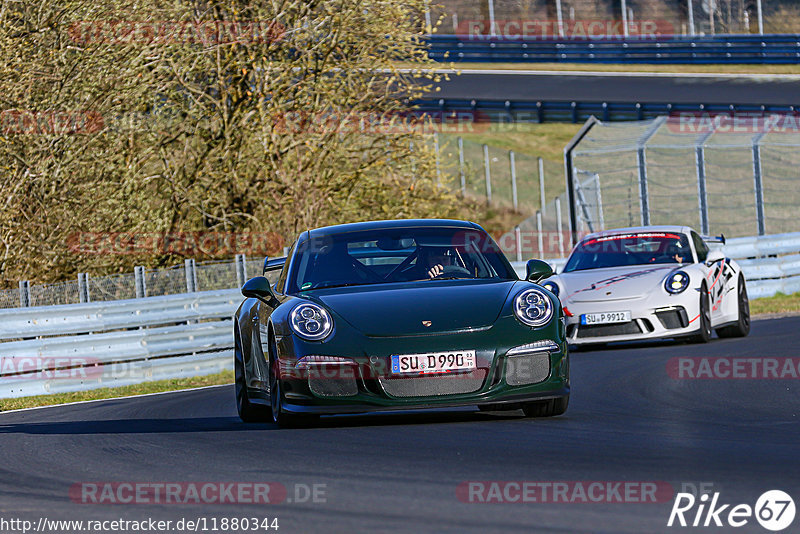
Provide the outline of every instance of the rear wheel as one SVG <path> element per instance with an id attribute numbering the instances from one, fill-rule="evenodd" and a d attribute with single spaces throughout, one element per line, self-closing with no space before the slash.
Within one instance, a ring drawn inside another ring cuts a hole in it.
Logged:
<path id="1" fill-rule="evenodd" d="M 716 330 L 718 336 L 722 338 L 739 337 L 744 337 L 748 335 L 750 330 L 750 318 L 749 299 L 747 293 L 744 277 L 740 274 L 737 286 L 738 316 L 736 323 Z"/>
<path id="2" fill-rule="evenodd" d="M 533 402 L 524 403 L 522 407 L 526 417 L 549 417 L 561 415 L 566 412 L 569 401 L 569 396 Z"/>
<path id="3" fill-rule="evenodd" d="M 688 341 L 695 343 L 708 343 L 710 340 L 712 335 L 711 320 L 711 314 L 709 296 L 705 282 L 703 282 L 700 292 L 699 303 L 699 317 L 698 315 L 699 328 L 698 333 L 690 337 Z"/>
<path id="4" fill-rule="evenodd" d="M 235 338 L 235 353 L 234 360 L 235 382 L 235 391 L 237 410 L 240 419 L 244 422 L 263 422 L 272 420 L 269 408 L 265 406 L 251 403 L 247 391 L 245 369 L 244 369 L 242 348 L 238 331 L 237 329 L 234 334 Z"/>

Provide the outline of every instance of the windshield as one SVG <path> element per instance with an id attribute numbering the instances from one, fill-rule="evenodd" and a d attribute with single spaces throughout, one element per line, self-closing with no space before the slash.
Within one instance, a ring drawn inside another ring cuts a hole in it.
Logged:
<path id="1" fill-rule="evenodd" d="M 516 275 L 494 241 L 483 232 L 461 228 L 422 227 L 363 231 L 320 236 L 312 236 L 299 245 L 286 293 L 334 287 L 430 280 L 455 279 L 517 279 Z"/>
<path id="2" fill-rule="evenodd" d="M 685 263 L 693 261 L 688 239 L 684 234 L 664 232 L 642 232 L 636 233 L 612 235 L 590 238 L 580 243 L 572 253 L 563 271 L 565 272 L 602 268 L 635 265 Z"/>

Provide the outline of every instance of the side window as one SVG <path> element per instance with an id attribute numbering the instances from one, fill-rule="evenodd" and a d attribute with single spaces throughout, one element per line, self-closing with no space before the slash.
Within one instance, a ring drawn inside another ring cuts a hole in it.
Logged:
<path id="1" fill-rule="evenodd" d="M 288 273 L 290 265 L 290 259 L 293 257 L 297 243 L 296 241 L 292 246 L 287 257 L 280 275 L 274 287 L 277 293 L 282 294 L 285 292 L 285 286 Z"/>
<path id="2" fill-rule="evenodd" d="M 692 231 L 691 235 L 697 254 L 699 262 L 704 262 L 706 259 L 709 251 L 708 247 L 702 239 L 696 232 Z"/>

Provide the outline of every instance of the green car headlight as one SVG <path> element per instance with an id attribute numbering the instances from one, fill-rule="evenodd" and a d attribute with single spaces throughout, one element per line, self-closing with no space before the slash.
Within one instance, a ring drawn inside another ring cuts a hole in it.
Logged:
<path id="1" fill-rule="evenodd" d="M 294 332 L 304 339 L 316 341 L 321 340 L 328 336 L 333 331 L 333 322 L 329 313 L 323 308 L 315 304 L 307 303 L 299 305 L 293 309 L 290 315 L 290 323 Z"/>
<path id="2" fill-rule="evenodd" d="M 671 294 L 677 294 L 682 292 L 689 286 L 689 275 L 683 271 L 676 271 L 667 277 L 665 281 L 665 290 Z"/>
<path id="3" fill-rule="evenodd" d="M 553 305 L 549 297 L 543 292 L 535 288 L 531 288 L 523 291 L 516 296 L 514 302 L 514 312 L 518 320 L 527 326 L 536 327 L 541 327 L 548 323 L 553 317 Z"/>

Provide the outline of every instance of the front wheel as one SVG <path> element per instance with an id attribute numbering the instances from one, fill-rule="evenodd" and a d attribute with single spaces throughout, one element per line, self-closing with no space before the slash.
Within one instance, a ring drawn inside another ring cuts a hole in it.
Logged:
<path id="1" fill-rule="evenodd" d="M 269 421 L 272 419 L 270 411 L 268 407 L 251 403 L 247 391 L 246 378 L 243 360 L 243 356 L 238 331 L 235 331 L 235 351 L 234 362 L 235 384 L 235 392 L 237 411 L 241 420 L 248 423 Z"/>
<path id="2" fill-rule="evenodd" d="M 689 341 L 693 343 L 708 343 L 710 340 L 712 335 L 711 320 L 711 313 L 709 299 L 709 294 L 707 290 L 705 282 L 703 282 L 700 292 L 699 305 L 699 313 L 698 318 L 699 324 L 699 328 L 696 334 L 690 337 Z"/>
<path id="3" fill-rule="evenodd" d="M 282 428 L 288 428 L 306 425 L 314 422 L 317 418 L 317 416 L 301 414 L 293 414 L 285 411 L 283 407 L 283 395 L 281 389 L 280 371 L 278 367 L 277 356 L 277 345 L 274 338 L 270 337 L 269 356 L 269 390 L 271 409 L 272 421 Z"/>
<path id="4" fill-rule="evenodd" d="M 740 274 L 737 286 L 738 316 L 736 323 L 716 330 L 718 336 L 722 338 L 743 337 L 747 336 L 750 331 L 750 318 L 749 299 L 747 293 L 744 277 Z"/>
<path id="5" fill-rule="evenodd" d="M 565 413 L 567 409 L 569 401 L 569 395 L 566 396 L 547 400 L 524 403 L 522 407 L 526 417 L 551 417 L 561 415 Z"/>

